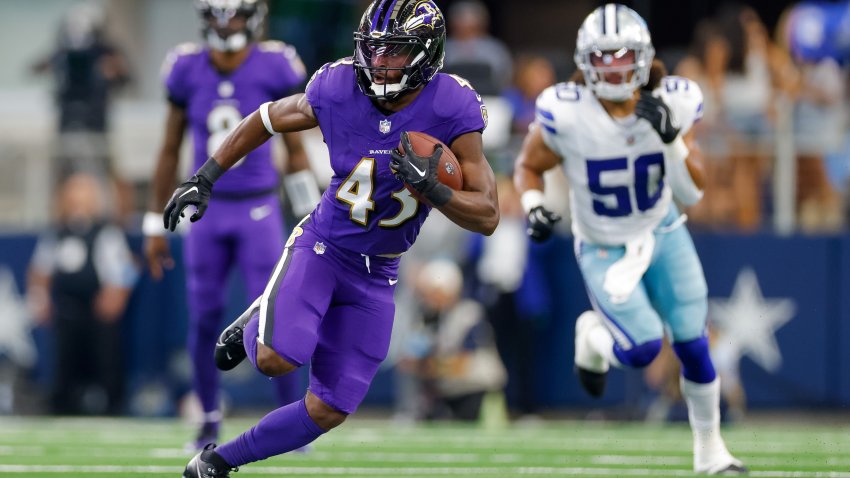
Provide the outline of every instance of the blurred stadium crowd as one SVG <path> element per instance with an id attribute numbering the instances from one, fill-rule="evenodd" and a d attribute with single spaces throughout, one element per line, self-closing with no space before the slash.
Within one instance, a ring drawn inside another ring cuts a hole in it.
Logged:
<path id="1" fill-rule="evenodd" d="M 190 0 L 121 1 L 9 0 L 3 3 L 4 32 L 26 42 L 0 42 L 0 57 L 6 66 L 0 78 L 0 236 L 39 236 L 38 243 L 16 258 L 27 263 L 27 281 L 0 262 L 1 305 L 0 326 L 0 413 L 164 414 L 183 406 L 162 404 L 162 394 L 180 399 L 188 387 L 166 382 L 167 392 L 133 383 L 128 372 L 141 353 L 128 357 L 121 337 L 146 327 L 144 320 L 121 328 L 122 318 L 163 309 L 133 302 L 132 294 L 153 289 L 140 254 L 141 227 L 164 117 L 164 95 L 157 71 L 168 48 L 183 41 L 199 41 L 199 20 Z M 513 161 L 534 114 L 534 100 L 548 85 L 570 78 L 576 27 L 597 2 L 455 0 L 442 2 L 449 26 L 445 71 L 466 78 L 484 98 L 491 123 L 483 136 L 487 155 L 498 177 L 501 222 L 495 234 L 486 238 L 463 231 L 435 212 L 404 261 L 390 363 L 394 368 L 393 393 L 396 412 L 401 419 L 447 418 L 478 419 L 482 403 L 492 403 L 505 388 L 513 414 L 534 419 L 542 410 L 539 331 L 552 321 L 572 322 L 575 317 L 553 317 L 553 301 L 564 300 L 548 269 L 554 248 L 529 243 L 522 209 L 510 179 Z M 696 80 L 705 95 L 704 116 L 696 130 L 708 167 L 705 199 L 687 211 L 691 230 L 710 233 L 831 234 L 846 232 L 850 210 L 850 68 L 850 2 L 772 2 L 766 19 L 761 4 L 744 2 L 696 8 L 696 2 L 677 2 L 688 14 L 689 39 L 656 41 L 657 52 L 671 73 Z M 351 31 L 367 2 L 355 0 L 268 0 L 267 36 L 295 45 L 309 72 L 352 51 Z M 664 357 L 647 372 L 647 394 L 662 397 L 639 413 L 663 420 L 677 398 Z M 331 173 L 320 134 L 307 134 L 304 143 L 320 185 L 326 186 Z M 567 188 L 563 174 L 547 178 L 547 205 L 565 217 L 569 215 Z M 652 0 L 626 2 L 648 19 L 651 32 L 665 31 L 665 22 L 683 21 L 671 13 L 661 14 Z M 65 287 L 69 294 L 88 294 L 95 304 L 82 312 L 56 301 L 50 287 Z M 524 42 L 523 33 L 537 30 L 537 16 L 555 17 L 561 29 Z M 167 326 L 184 335 L 186 325 L 150 320 L 143 336 L 156 341 Z M 741 384 L 726 394 L 734 416 L 742 415 L 746 405 Z M 174 276 L 157 296 L 163 301 L 184 293 L 182 278 Z M 156 366 L 174 376 L 187 373 L 178 360 L 161 359 Z M 100 248 L 105 258 L 83 261 L 78 247 Z M 57 314 L 91 315 L 68 329 Z M 558 246 L 569 250 L 569 221 L 562 221 Z M 57 239 L 77 234 L 85 246 L 71 247 Z M 187 175 L 189 145 L 185 145 L 180 174 Z M 73 274 L 63 273 L 82 261 L 87 265 Z M 15 288 L 27 299 L 13 306 Z M 577 301 L 585 300 L 581 288 L 570 291 Z M 182 349 L 182 340 L 170 338 L 174 350 Z M 95 230 L 78 227 L 80 223 L 97 223 Z M 540 6 L 522 11 L 516 3 Z M 27 337 L 35 328 L 37 346 Z M 296 220 L 287 209 L 287 225 Z"/>

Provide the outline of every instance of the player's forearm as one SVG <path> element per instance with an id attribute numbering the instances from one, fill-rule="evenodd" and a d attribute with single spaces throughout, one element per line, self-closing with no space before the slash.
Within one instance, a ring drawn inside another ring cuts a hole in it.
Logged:
<path id="1" fill-rule="evenodd" d="M 174 151 L 162 151 L 158 160 L 151 185 L 152 191 L 148 204 L 148 211 L 158 212 L 162 211 L 176 185 L 175 180 L 179 158 L 178 152 Z"/>
<path id="2" fill-rule="evenodd" d="M 458 225 L 468 230 L 486 235 L 491 235 L 497 227 L 500 217 L 497 197 L 494 189 L 490 193 L 470 191 L 454 191 L 449 202 L 439 209 L 445 216 Z"/>
<path id="3" fill-rule="evenodd" d="M 513 179 L 516 190 L 521 195 L 530 190 L 537 190 L 542 191 L 544 187 L 543 175 L 546 171 L 555 167 L 560 163 L 561 158 L 552 151 L 545 143 L 538 125 L 534 122 L 529 128 L 529 132 L 524 140 L 522 148 L 515 161 Z"/>
<path id="4" fill-rule="evenodd" d="M 513 179 L 515 188 L 518 194 L 522 195 L 524 193 L 529 190 L 536 190 L 543 191 L 544 187 L 544 181 L 542 173 L 531 169 L 518 160 L 515 166 Z"/>
<path id="5" fill-rule="evenodd" d="M 272 136 L 266 130 L 261 120 L 259 112 L 255 111 L 247 117 L 227 136 L 222 144 L 213 155 L 213 157 L 220 167 L 226 171 L 242 158 L 255 149 L 267 141 Z"/>
<path id="6" fill-rule="evenodd" d="M 677 137 L 674 141 L 663 146 L 665 180 L 669 185 L 675 198 L 685 206 L 690 206 L 697 203 L 703 196 L 704 175 L 702 171 L 699 152 L 692 140 L 689 146 L 686 142 L 687 138 Z M 689 131 L 688 135 L 693 134 Z"/>
<path id="7" fill-rule="evenodd" d="M 288 155 L 287 161 L 283 170 L 284 174 L 290 174 L 310 169 L 309 159 L 304 148 L 300 133 L 284 133 L 282 136 L 287 149 Z"/>
<path id="8" fill-rule="evenodd" d="M 685 161 L 688 172 L 694 183 L 700 190 L 704 190 L 706 181 L 706 175 L 704 165 L 703 154 L 697 143 L 692 136 L 689 135 L 685 137 L 685 142 L 689 150 L 689 154 Z"/>

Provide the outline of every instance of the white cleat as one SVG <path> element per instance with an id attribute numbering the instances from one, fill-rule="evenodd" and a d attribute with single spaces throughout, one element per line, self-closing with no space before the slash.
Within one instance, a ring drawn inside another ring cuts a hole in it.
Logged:
<path id="1" fill-rule="evenodd" d="M 710 475 L 738 475 L 748 473 L 748 469 L 744 466 L 742 462 L 731 455 L 726 448 L 722 440 L 718 438 L 709 444 L 702 443 L 695 443 L 694 448 L 694 471 L 698 473 L 704 473 Z"/>
<path id="2" fill-rule="evenodd" d="M 595 311 L 586 311 L 577 318 L 575 329 L 575 353 L 574 357 L 575 371 L 583 388 L 593 397 L 601 397 L 604 392 L 606 381 L 606 376 L 610 366 L 606 358 L 595 350 L 591 343 L 591 334 L 598 328 L 604 328 L 601 318 Z M 608 333 L 607 330 L 602 330 L 603 333 Z"/>

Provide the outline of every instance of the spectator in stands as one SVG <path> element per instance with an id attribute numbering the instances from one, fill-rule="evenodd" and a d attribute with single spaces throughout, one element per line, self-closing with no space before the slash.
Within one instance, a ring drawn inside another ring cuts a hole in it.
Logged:
<path id="1" fill-rule="evenodd" d="M 412 353 L 401 364 L 404 370 L 418 377 L 424 394 L 422 417 L 430 419 L 454 419 L 471 421 L 478 418 L 484 396 L 487 392 L 501 390 L 506 380 L 506 374 L 496 349 L 492 330 L 485 319 L 483 307 L 476 301 L 462 298 L 463 277 L 459 266 L 451 260 L 438 259 L 430 262 L 420 269 L 415 286 L 420 305 L 419 354 Z"/>
<path id="2" fill-rule="evenodd" d="M 554 67 L 547 58 L 539 55 L 524 55 L 517 58 L 514 81 L 512 86 L 506 90 L 503 96 L 510 104 L 512 115 L 512 133 L 522 138 L 528 132 L 528 126 L 535 120 L 535 103 L 538 96 L 548 87 L 555 83 L 556 79 Z"/>
<path id="3" fill-rule="evenodd" d="M 104 10 L 93 2 L 80 2 L 71 7 L 63 18 L 58 30 L 55 49 L 32 67 L 35 73 L 52 73 L 55 85 L 55 98 L 59 112 L 58 119 L 59 138 L 54 176 L 58 182 L 74 172 L 83 171 L 105 178 L 109 176 L 110 170 L 107 138 L 109 101 L 114 87 L 124 84 L 129 78 L 128 64 L 122 53 L 106 38 L 104 30 Z"/>
<path id="4" fill-rule="evenodd" d="M 76 173 L 63 182 L 56 202 L 57 220 L 55 225 L 39 239 L 29 270 L 28 294 L 36 322 L 51 327 L 55 335 L 55 363 L 53 370 L 52 411 L 58 414 L 119 414 L 123 408 L 123 380 L 121 319 L 137 274 L 137 269 L 129 249 L 124 232 L 107 218 L 104 211 L 106 203 L 100 182 L 92 175 Z"/>
<path id="5" fill-rule="evenodd" d="M 799 224 L 805 231 L 834 230 L 841 226 L 843 216 L 840 197 L 831 184 L 827 175 L 826 160 L 841 157 L 840 161 L 847 161 L 842 150 L 847 123 L 847 70 L 842 68 L 840 62 L 844 59 L 838 51 L 837 40 L 838 32 L 828 32 L 842 17 L 846 17 L 847 5 L 799 4 L 786 10 L 777 30 L 782 46 L 786 48 L 800 73 L 794 76 L 795 82 L 791 85 L 790 94 L 795 101 L 794 116 L 794 144 L 797 154 L 797 199 Z"/>
<path id="6" fill-rule="evenodd" d="M 706 193 L 712 199 L 704 206 L 699 206 L 692 212 L 698 222 L 702 219 L 712 223 L 730 223 L 747 230 L 754 230 L 762 224 L 762 200 L 767 163 L 772 151 L 774 130 L 771 120 L 776 92 L 784 89 L 788 76 L 781 52 L 771 41 L 763 24 L 755 11 L 750 7 L 728 6 L 723 8 L 715 19 L 702 22 L 697 29 L 691 54 L 681 61 L 676 70 L 677 74 L 695 80 L 701 87 L 705 97 L 704 118 L 697 135 L 708 137 L 700 141 L 705 147 L 708 167 Z M 711 212 L 700 211 L 700 207 L 711 208 Z"/>
<path id="7" fill-rule="evenodd" d="M 449 25 L 444 68 L 445 73 L 454 73 L 467 79 L 481 95 L 498 95 L 508 87 L 512 77 L 512 58 L 505 44 L 488 33 L 490 16 L 486 6 L 478 0 L 463 0 L 452 5 L 447 14 Z"/>

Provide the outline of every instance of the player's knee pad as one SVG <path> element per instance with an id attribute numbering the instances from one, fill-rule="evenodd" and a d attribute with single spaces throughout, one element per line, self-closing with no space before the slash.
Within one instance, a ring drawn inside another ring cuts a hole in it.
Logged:
<path id="1" fill-rule="evenodd" d="M 662 343 L 662 339 L 654 339 L 635 346 L 627 350 L 623 350 L 619 345 L 615 343 L 614 350 L 615 355 L 622 364 L 634 368 L 640 368 L 645 367 L 650 364 L 659 353 L 661 349 Z"/>
<path id="2" fill-rule="evenodd" d="M 716 377 L 716 373 L 709 352 L 708 338 L 704 336 L 687 342 L 677 342 L 673 344 L 673 348 L 682 365 L 682 374 L 689 381 L 702 384 L 712 382 Z"/>

